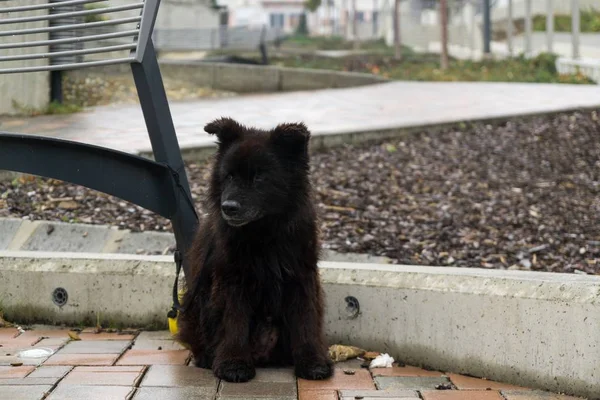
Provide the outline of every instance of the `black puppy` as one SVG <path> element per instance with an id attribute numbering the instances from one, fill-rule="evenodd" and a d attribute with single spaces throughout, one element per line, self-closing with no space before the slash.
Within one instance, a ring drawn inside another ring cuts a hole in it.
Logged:
<path id="1" fill-rule="evenodd" d="M 332 363 L 328 356 L 323 330 L 324 300 L 317 267 L 320 246 L 317 221 L 309 175 L 309 132 L 303 124 L 283 124 L 270 131 L 247 128 L 226 117 L 207 124 L 205 131 L 218 137 L 218 149 L 212 173 L 206 207 L 208 215 L 201 225 L 193 246 L 186 260 L 194 274 L 184 300 L 184 312 L 179 316 L 180 339 L 190 345 L 197 366 L 213 369 L 216 376 L 227 381 L 244 382 L 255 377 L 255 366 L 270 365 L 294 365 L 296 376 L 308 379 L 324 379 L 333 375 Z"/>

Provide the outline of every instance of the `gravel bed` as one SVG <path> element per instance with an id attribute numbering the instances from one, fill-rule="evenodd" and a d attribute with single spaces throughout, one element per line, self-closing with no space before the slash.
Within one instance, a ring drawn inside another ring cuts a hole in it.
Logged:
<path id="1" fill-rule="evenodd" d="M 399 263 L 600 274 L 600 110 L 543 117 L 497 125 L 475 124 L 436 133 L 423 132 L 406 138 L 370 144 L 346 146 L 313 155 L 313 177 L 322 218 L 322 233 L 325 247 L 340 252 L 366 253 L 389 257 Z M 170 230 L 169 222 L 124 201 L 79 187 L 52 180 L 24 177 L 11 182 L 0 182 L 0 217 L 71 221 L 98 224 L 110 224 L 134 230 Z M 209 165 L 204 163 L 187 165 L 194 196 L 199 203 L 209 176 Z"/>

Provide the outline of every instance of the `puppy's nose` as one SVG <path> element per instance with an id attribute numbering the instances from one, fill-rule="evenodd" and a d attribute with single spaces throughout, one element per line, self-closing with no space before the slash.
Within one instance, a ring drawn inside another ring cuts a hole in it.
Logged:
<path id="1" fill-rule="evenodd" d="M 241 208 L 241 206 L 239 202 L 231 200 L 227 200 L 223 202 L 222 203 L 221 207 L 224 214 L 231 217 L 236 216 L 239 212 Z"/>

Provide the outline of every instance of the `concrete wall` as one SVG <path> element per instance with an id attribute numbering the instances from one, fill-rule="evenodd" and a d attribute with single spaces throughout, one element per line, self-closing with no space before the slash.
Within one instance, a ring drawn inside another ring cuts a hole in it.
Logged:
<path id="1" fill-rule="evenodd" d="M 198 28 L 213 28 L 218 26 L 219 22 L 219 13 L 210 8 L 208 0 L 162 0 L 160 6 L 155 26 L 155 29 Z M 133 0 L 109 0 L 108 4 L 112 6 L 117 6 L 131 4 Z M 119 17 L 139 15 L 139 10 L 132 10 L 119 13 Z"/>
<path id="2" fill-rule="evenodd" d="M 322 262 L 320 268 L 327 300 L 326 332 L 331 343 L 347 343 L 378 351 L 386 351 L 399 361 L 446 371 L 468 374 L 520 385 L 600 399 L 600 381 L 598 366 L 600 356 L 600 276 L 513 271 Z M 166 311 L 170 309 L 171 289 L 175 271 L 172 257 L 24 252 L 0 252 L 0 303 L 6 318 L 25 323 L 33 321 L 74 324 L 84 321 L 95 323 L 97 315 L 103 324 L 115 326 L 150 326 L 164 328 L 166 324 Z M 51 296 L 56 287 L 67 289 L 69 299 L 61 308 L 51 302 Z M 354 296 L 361 306 L 358 314 L 347 312 L 346 296 Z"/>
<path id="3" fill-rule="evenodd" d="M 163 77 L 186 82 L 198 87 L 209 87 L 214 89 L 245 93 L 311 90 L 316 89 L 353 87 L 383 82 L 387 79 L 369 74 L 289 68 L 270 66 L 260 66 L 213 63 L 192 63 L 188 62 L 164 61 L 160 66 Z M 100 74 L 104 76 L 127 74 L 132 74 L 127 66 L 112 66 L 73 71 L 68 73 L 80 77 Z"/>
<path id="4" fill-rule="evenodd" d="M 49 73 L 45 72 L 38 73 L 16 74 L 0 74 L 0 115 L 16 113 L 19 109 L 15 109 L 14 103 L 29 108 L 42 108 L 49 102 Z M 26 40 L 36 41 L 47 39 L 48 35 L 44 33 L 34 35 L 2 37 L 0 43 L 20 42 Z M 47 46 L 30 48 L 1 50 L 1 56 L 26 54 L 47 52 Z M 47 60 L 41 59 L 39 60 L 0 62 L 0 69 L 22 66 L 35 66 L 47 64 Z M 37 28 L 47 26 L 47 22 L 32 22 L 20 24 L 12 24 L 0 25 L 0 31 L 31 28 Z M 7 7 L 40 4 L 46 3 L 46 0 L 14 0 L 1 3 L 3 7 Z M 10 18 L 45 14 L 46 10 L 31 12 L 11 13 Z"/>

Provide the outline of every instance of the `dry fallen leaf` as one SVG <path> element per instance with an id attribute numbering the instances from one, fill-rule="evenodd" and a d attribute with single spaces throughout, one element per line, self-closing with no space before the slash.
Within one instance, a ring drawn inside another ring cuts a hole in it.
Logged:
<path id="1" fill-rule="evenodd" d="M 80 208 L 79 203 L 78 203 L 74 201 L 71 200 L 67 201 L 61 201 L 58 205 L 59 208 L 67 210 L 74 210 Z"/>
<path id="2" fill-rule="evenodd" d="M 72 340 L 77 341 L 81 340 L 77 332 L 73 331 L 69 331 L 68 335 Z"/>
<path id="3" fill-rule="evenodd" d="M 380 355 L 380 353 L 378 352 L 366 352 L 362 357 L 366 360 L 372 360 L 376 358 L 376 357 Z"/>
<path id="4" fill-rule="evenodd" d="M 5 320 L 4 320 L 2 311 L 1 313 L 0 311 L 0 328 L 9 328 L 14 326 L 13 324 Z"/>
<path id="5" fill-rule="evenodd" d="M 331 359 L 335 362 L 345 361 L 351 359 L 362 356 L 365 352 L 365 350 L 359 348 L 354 346 L 338 345 L 332 345 L 329 349 L 329 355 Z"/>

